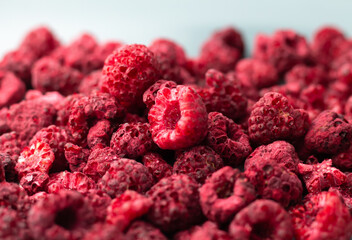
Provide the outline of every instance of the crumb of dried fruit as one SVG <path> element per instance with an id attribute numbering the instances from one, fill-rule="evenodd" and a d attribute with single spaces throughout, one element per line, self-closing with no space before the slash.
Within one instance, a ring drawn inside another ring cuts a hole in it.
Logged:
<path id="1" fill-rule="evenodd" d="M 125 236 L 127 240 L 167 240 L 167 238 L 160 230 L 149 223 L 142 221 L 134 221 L 127 231 Z"/>
<path id="2" fill-rule="evenodd" d="M 88 149 L 83 148 L 77 145 L 75 145 L 71 143 L 67 143 L 64 147 L 64 153 L 68 163 L 69 163 L 69 167 L 71 171 L 82 171 L 85 166 L 87 161 L 90 154 L 90 150 Z"/>
<path id="3" fill-rule="evenodd" d="M 101 80 L 101 75 L 102 70 L 100 69 L 95 71 L 94 71 L 87 75 L 81 80 L 79 85 L 78 88 L 78 92 L 83 94 L 85 95 L 89 95 L 94 91 L 98 91 L 99 89 L 99 83 Z"/>
<path id="4" fill-rule="evenodd" d="M 26 88 L 25 84 L 17 77 L 12 73 L 3 71 L 0 70 L 0 108 L 13 104 L 19 101 L 23 98 L 25 94 Z"/>
<path id="5" fill-rule="evenodd" d="M 142 160 L 143 164 L 148 168 L 149 172 L 153 175 L 155 183 L 159 181 L 160 179 L 171 176 L 172 174 L 172 166 L 167 163 L 159 154 L 155 153 L 147 153 L 143 156 Z"/>
<path id="6" fill-rule="evenodd" d="M 95 182 L 84 174 L 80 172 L 74 172 L 72 173 L 67 171 L 63 171 L 63 172 L 52 174 L 48 183 L 47 184 L 47 189 L 46 189 L 48 193 L 56 193 L 63 189 L 73 190 L 77 191 L 81 193 L 84 193 L 91 189 L 95 189 L 97 187 L 96 186 Z"/>
<path id="7" fill-rule="evenodd" d="M 87 143 L 88 145 L 91 149 L 98 145 L 101 145 L 105 147 L 109 145 L 110 137 L 111 139 L 112 129 L 113 131 L 111 124 L 109 120 L 104 119 L 99 121 L 96 124 L 90 128 L 87 137 Z"/>
<path id="8" fill-rule="evenodd" d="M 170 88 L 176 88 L 177 84 L 173 81 L 163 80 L 159 80 L 152 85 L 144 92 L 143 97 L 143 101 L 148 109 L 150 109 L 155 103 L 155 99 L 158 91 L 163 88 L 165 87 Z"/>

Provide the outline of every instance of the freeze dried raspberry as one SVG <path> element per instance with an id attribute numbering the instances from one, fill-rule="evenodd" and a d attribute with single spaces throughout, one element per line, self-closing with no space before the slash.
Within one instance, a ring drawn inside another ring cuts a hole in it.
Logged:
<path id="1" fill-rule="evenodd" d="M 133 190 L 139 193 L 144 193 L 152 186 L 153 180 L 153 176 L 149 172 L 147 168 L 142 164 L 134 160 L 124 158 L 120 158 L 119 160 L 110 163 L 110 167 L 106 172 L 102 178 L 98 182 L 98 187 L 102 190 L 107 193 L 112 197 L 115 197 L 121 194 L 128 189 L 129 190 Z"/>
<path id="2" fill-rule="evenodd" d="M 149 130 L 150 127 L 148 123 L 125 123 L 120 125 L 120 127 L 112 135 L 110 143 L 110 147 L 116 151 L 116 153 L 122 157 L 131 158 L 135 158 L 143 156 L 146 153 L 152 150 L 155 146 L 152 139 L 152 136 Z"/>
<path id="3" fill-rule="evenodd" d="M 197 89 L 198 94 L 201 96 L 204 103 L 207 109 L 208 113 L 215 111 L 220 112 L 229 118 L 234 119 L 238 119 L 245 116 L 246 112 L 247 104 L 247 100 L 242 92 L 240 87 L 238 83 L 229 79 L 219 71 L 211 69 L 206 72 L 205 76 L 206 80 L 206 87 Z"/>
<path id="4" fill-rule="evenodd" d="M 94 222 L 94 216 L 93 209 L 80 193 L 73 191 L 61 191 L 57 194 L 49 194 L 46 199 L 42 199 L 32 206 L 28 214 L 28 224 L 33 238 L 40 239 L 81 239 L 86 231 Z"/>
<path id="5" fill-rule="evenodd" d="M 288 99 L 279 93 L 269 92 L 264 95 L 253 107 L 248 122 L 248 128 L 250 140 L 257 144 L 266 144 L 278 140 L 295 140 L 304 135 L 308 129 L 309 125 L 309 118 L 307 113 L 301 109 L 294 109 L 290 103 L 289 105 Z"/>
<path id="6" fill-rule="evenodd" d="M 125 237 L 121 231 L 115 226 L 110 224 L 104 223 L 97 223 L 92 226 L 85 234 L 83 240 L 114 240 L 121 239 L 121 240 L 125 239 Z"/>
<path id="7" fill-rule="evenodd" d="M 162 179 L 166 177 L 168 177 L 172 175 L 172 166 L 167 163 L 159 154 L 155 153 L 147 153 L 143 156 L 142 160 L 143 164 L 148 168 L 149 172 L 153 175 L 154 179 L 154 182 L 157 182 Z"/>
<path id="8" fill-rule="evenodd" d="M 9 132 L 10 130 L 10 129 L 7 123 L 7 119 L 6 115 L 7 117 L 8 108 L 4 107 L 2 108 L 0 108 L 0 136 L 5 133 Z"/>
<path id="9" fill-rule="evenodd" d="M 12 209 L 16 210 L 20 210 L 20 205 L 24 202 L 27 195 L 23 188 L 20 187 L 17 183 L 1 182 L 0 183 L 0 207 L 12 208 Z"/>
<path id="10" fill-rule="evenodd" d="M 258 169 L 262 169 L 267 163 L 271 163 L 276 165 L 281 166 L 286 168 L 294 173 L 298 173 L 298 164 L 300 160 L 295 150 L 294 146 L 287 142 L 283 141 L 276 141 L 272 143 L 267 145 L 262 145 L 255 149 L 248 157 L 245 162 L 244 169 L 245 167 L 245 171 L 255 165 Z"/>
<path id="11" fill-rule="evenodd" d="M 348 123 L 343 116 L 332 111 L 326 110 L 319 114 L 313 121 L 305 137 L 304 141 L 307 148 L 311 150 L 319 153 L 334 154 L 341 152 L 349 148 L 352 137 L 352 125 Z"/>
<path id="12" fill-rule="evenodd" d="M 169 239 L 165 236 L 163 234 L 159 229 L 148 223 L 143 221 L 136 221 L 132 223 L 125 235 L 126 239 L 127 240 L 166 240 Z"/>
<path id="13" fill-rule="evenodd" d="M 212 173 L 223 167 L 223 161 L 219 155 L 214 152 L 211 148 L 204 146 L 197 146 L 181 152 L 177 155 L 176 160 L 173 166 L 173 174 L 185 174 L 191 177 L 199 183 L 203 183 Z"/>
<path id="14" fill-rule="evenodd" d="M 267 36 L 262 34 L 258 34 L 255 41 L 254 51 L 253 55 L 255 59 L 259 59 L 272 65 L 276 68 L 279 74 L 281 74 L 289 70 L 294 66 L 298 64 L 303 63 L 309 59 L 310 55 L 310 51 L 307 43 L 304 37 L 293 31 L 289 30 L 278 30 L 271 36 Z"/>
<path id="15" fill-rule="evenodd" d="M 12 73 L 3 71 L 0 70 L 0 108 L 13 104 L 20 101 L 24 96 L 25 95 L 26 87 L 24 83 Z"/>
<path id="16" fill-rule="evenodd" d="M 0 239 L 7 240 L 14 240 L 12 239 L 21 240 L 26 240 L 31 239 L 28 232 L 26 223 L 19 215 L 16 211 L 8 208 L 2 207 L 0 207 Z"/>
<path id="17" fill-rule="evenodd" d="M 128 227 L 133 220 L 139 218 L 147 213 L 152 205 L 152 201 L 149 198 L 139 194 L 136 191 L 127 190 L 119 196 L 112 200 L 107 210 L 106 222 L 114 225 L 118 228 L 123 231 Z"/>
<path id="18" fill-rule="evenodd" d="M 302 204 L 297 205 L 290 210 L 292 221 L 294 227 L 295 239 L 299 240 L 308 239 L 342 239 L 349 240 L 352 234 L 350 222 L 351 220 L 351 216 L 347 208 L 336 193 L 332 192 L 322 192 L 316 195 L 307 195 Z"/>
<path id="19" fill-rule="evenodd" d="M 304 181 L 308 192 L 313 193 L 318 193 L 322 191 L 326 190 L 330 187 L 336 187 L 341 185 L 346 182 L 346 175 L 342 172 L 336 168 L 332 167 L 332 159 L 327 159 L 329 160 L 325 160 L 321 163 L 311 164 L 313 165 L 300 163 L 298 165 L 298 170 Z"/>
<path id="20" fill-rule="evenodd" d="M 56 193 L 63 189 L 73 190 L 77 191 L 81 193 L 84 193 L 91 189 L 95 189 L 97 187 L 96 186 L 95 182 L 84 174 L 80 172 L 74 172 L 72 173 L 67 171 L 63 171 L 63 172 L 53 174 L 50 176 L 50 180 L 47 185 L 47 192 L 50 193 Z"/>
<path id="21" fill-rule="evenodd" d="M 208 144 L 214 151 L 220 155 L 226 165 L 234 166 L 238 166 L 243 163 L 244 159 L 249 155 L 252 149 L 249 143 L 249 139 L 247 135 L 243 132 L 240 126 L 236 124 L 230 119 L 217 112 L 212 112 L 208 114 L 208 134 L 206 139 Z"/>
<path id="22" fill-rule="evenodd" d="M 71 111 L 71 109 L 75 103 L 76 101 L 85 96 L 82 94 L 74 94 L 67 96 L 63 101 L 56 106 L 57 112 L 57 114 L 56 125 L 61 126 L 67 126 L 67 125 Z"/>
<path id="23" fill-rule="evenodd" d="M 352 169 L 352 145 L 351 145 L 348 150 L 342 152 L 332 157 L 332 161 L 333 165 L 342 170 L 351 171 Z"/>
<path id="24" fill-rule="evenodd" d="M 257 200 L 252 203 L 248 206 L 240 211 L 235 217 L 231 223 L 229 227 L 229 232 L 231 236 L 235 239 L 241 239 L 245 240 L 256 239 L 269 239 L 278 240 L 293 239 L 293 227 L 291 222 L 290 215 L 277 203 L 272 200 Z"/>
<path id="25" fill-rule="evenodd" d="M 34 171 L 36 172 L 32 172 L 28 173 L 21 178 L 19 183 L 21 187 L 23 187 L 29 195 L 32 195 L 36 193 L 41 191 L 45 191 L 47 185 L 49 181 L 49 175 L 46 173 L 38 171 Z"/>
<path id="26" fill-rule="evenodd" d="M 17 172 L 15 169 L 15 167 L 17 160 L 12 159 L 10 155 L 8 153 L 4 152 L 0 152 L 0 164 L 4 171 L 3 173 L 4 173 L 5 180 L 8 182 L 16 182 L 17 180 Z M 1 180 L 1 176 L 0 178 Z"/>
<path id="27" fill-rule="evenodd" d="M 151 198 L 153 205 L 147 215 L 149 221 L 165 232 L 174 232 L 185 229 L 202 221 L 202 214 L 199 202 L 198 183 L 187 175 L 174 175 L 162 179 L 151 188 L 146 194 Z"/>
<path id="28" fill-rule="evenodd" d="M 48 173 L 50 168 L 51 168 L 55 158 L 54 153 L 50 147 L 50 145 L 43 141 L 39 140 L 34 142 L 29 146 L 24 148 L 19 157 L 15 168 L 19 174 L 19 178 L 21 178 L 27 174 L 36 171 L 46 173 Z"/>
<path id="29" fill-rule="evenodd" d="M 207 133 L 207 115 L 206 108 L 200 96 L 190 87 L 180 85 L 175 88 L 164 88 L 159 90 L 155 99 L 155 103 L 149 112 L 148 117 L 150 125 L 150 129 L 154 141 L 160 148 L 173 150 L 190 147 L 199 143 L 203 140 Z"/>
<path id="30" fill-rule="evenodd" d="M 82 148 L 82 147 L 75 145 L 71 143 L 67 143 L 64 147 L 65 157 L 66 158 L 69 165 L 70 170 L 74 172 L 75 171 L 82 171 L 85 166 L 90 153 L 90 150 Z"/>
<path id="31" fill-rule="evenodd" d="M 98 91 L 99 89 L 99 83 L 101 80 L 101 75 L 102 70 L 100 69 L 95 71 L 94 71 L 87 75 L 81 80 L 79 85 L 78 88 L 78 92 L 83 94 L 85 95 L 89 95 L 94 91 Z"/>
<path id="32" fill-rule="evenodd" d="M 147 123 L 147 122 L 146 118 L 140 116 L 136 114 L 126 113 L 126 114 L 123 121 L 121 122 L 128 123 L 139 123 L 137 122 L 143 123 Z"/>
<path id="33" fill-rule="evenodd" d="M 62 65 L 56 60 L 50 57 L 44 57 L 37 61 L 34 65 L 32 69 L 32 86 L 36 89 L 44 93 L 50 91 L 57 91 L 64 95 L 69 95 L 77 92 L 79 85 L 83 78 L 83 74 L 76 70 Z"/>
<path id="34" fill-rule="evenodd" d="M 28 90 L 25 95 L 25 100 L 33 100 L 35 99 L 39 101 L 46 102 L 53 105 L 56 108 L 54 109 L 58 109 L 58 105 L 62 104 L 62 103 L 65 99 L 65 97 L 60 94 L 60 93 L 56 91 L 52 92 L 48 92 L 44 94 L 43 95 L 41 91 L 30 89 L 32 90 Z"/>
<path id="35" fill-rule="evenodd" d="M 113 130 L 111 124 L 109 120 L 104 119 L 99 121 L 98 121 L 94 126 L 90 128 L 87 137 L 87 143 L 90 148 L 93 148 L 98 145 L 104 146 L 108 146 L 111 137 L 112 131 Z"/>
<path id="36" fill-rule="evenodd" d="M 254 165 L 245 170 L 245 174 L 251 183 L 256 187 L 257 193 L 261 198 L 266 199 L 270 199 L 275 201 L 279 203 L 284 207 L 288 207 L 290 204 L 294 204 L 300 201 L 302 197 L 303 188 L 300 180 L 295 173 L 292 172 L 282 166 L 278 165 L 274 162 L 269 162 L 262 166 L 258 166 Z"/>
<path id="37" fill-rule="evenodd" d="M 212 239 L 219 240 L 229 240 L 233 239 L 228 233 L 222 230 L 220 230 L 216 224 L 210 221 L 207 221 L 201 226 L 195 229 L 193 233 L 191 235 L 190 240 L 200 240 L 198 239 L 207 240 L 214 240 Z"/>
<path id="38" fill-rule="evenodd" d="M 202 46 L 201 51 L 199 58 L 199 63 L 202 67 L 202 73 L 204 74 L 208 69 L 213 68 L 222 72 L 227 72 L 234 69 L 235 65 L 238 61 L 243 56 L 244 48 L 244 44 L 240 32 L 236 29 L 232 27 L 228 27 L 215 32 Z"/>
<path id="39" fill-rule="evenodd" d="M 351 96 L 346 100 L 344 110 L 345 115 L 344 116 L 346 120 L 350 123 L 352 123 L 352 96 Z M 1 115 L 1 109 L 0 111 L 0 117 Z"/>
<path id="40" fill-rule="evenodd" d="M 327 107 L 325 105 L 324 97 L 326 90 L 322 85 L 318 84 L 311 84 L 300 93 L 300 98 L 308 104 L 308 108 L 323 110 Z"/>
<path id="41" fill-rule="evenodd" d="M 155 99 L 158 91 L 163 88 L 165 87 L 170 88 L 176 88 L 177 84 L 173 81 L 163 80 L 159 80 L 152 85 L 144 92 L 143 97 L 143 101 L 148 109 L 150 109 L 155 103 Z"/>
<path id="42" fill-rule="evenodd" d="M 97 222 L 104 222 L 106 218 L 107 213 L 107 209 L 110 204 L 111 200 L 110 196 L 102 191 L 97 189 L 89 189 L 89 190 L 83 193 L 82 193 L 86 200 L 88 200 L 90 204 L 93 208 L 95 216 Z"/>
<path id="43" fill-rule="evenodd" d="M 7 119 L 8 124 L 12 131 L 16 131 L 21 139 L 28 141 L 34 136 L 36 132 L 43 128 L 53 124 L 56 115 L 56 111 L 53 105 L 48 103 L 36 100 L 26 100 L 17 104 L 13 104 L 9 109 Z"/>
<path id="44" fill-rule="evenodd" d="M 219 224 L 225 224 L 232 220 L 235 215 L 243 208 L 246 206 L 256 198 L 255 188 L 248 180 L 238 169 L 234 169 L 228 166 L 213 173 L 210 178 L 208 178 L 203 186 L 199 189 L 201 206 L 204 214 L 208 219 Z"/>
<path id="45" fill-rule="evenodd" d="M 326 70 L 322 67 L 320 65 L 314 66 L 309 66 L 302 64 L 298 64 L 285 74 L 285 81 L 288 83 L 299 83 L 303 91 L 303 88 L 308 86 L 311 84 L 321 84 L 325 86 L 328 84 L 329 80 L 328 74 Z"/>
<path id="46" fill-rule="evenodd" d="M 25 147 L 26 143 L 19 139 L 19 135 L 15 132 L 11 132 L 3 134 L 0 137 L 0 152 L 3 153 L 9 154 L 11 158 L 14 162 L 17 162 L 17 160 L 23 148 Z"/>
<path id="47" fill-rule="evenodd" d="M 101 90 L 109 93 L 113 96 L 121 101 L 122 106 L 127 107 L 136 106 L 134 105 L 140 106 L 142 102 L 142 96 L 145 90 L 159 79 L 159 66 L 153 53 L 144 45 L 133 44 L 123 46 L 107 57 L 102 73 L 103 74 Z"/>

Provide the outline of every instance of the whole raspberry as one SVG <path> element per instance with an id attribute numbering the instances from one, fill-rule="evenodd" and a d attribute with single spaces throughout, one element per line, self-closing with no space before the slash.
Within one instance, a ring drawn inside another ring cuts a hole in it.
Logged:
<path id="1" fill-rule="evenodd" d="M 295 173 L 292 172 L 282 166 L 278 165 L 274 162 L 269 162 L 262 166 L 263 167 L 254 165 L 247 169 L 246 168 L 245 174 L 251 183 L 256 187 L 257 193 L 261 198 L 266 199 L 270 199 L 275 201 L 279 203 L 284 207 L 294 204 L 300 201 L 302 197 L 303 188 L 300 180 Z"/>
<path id="2" fill-rule="evenodd" d="M 106 222 L 114 225 L 118 228 L 123 231 L 128 227 L 133 220 L 139 218 L 147 213 L 152 205 L 151 199 L 137 193 L 136 191 L 126 190 L 124 193 L 112 200 L 107 210 Z"/>
<path id="3" fill-rule="evenodd" d="M 146 46 L 142 45 L 133 44 L 131 45 L 126 45 L 120 48 L 107 57 L 104 66 L 102 74 L 103 74 L 101 90 L 109 93 L 113 96 L 121 101 L 122 106 L 127 107 L 134 106 L 136 103 L 139 107 L 142 102 L 142 96 L 145 90 L 159 79 L 159 67 L 156 59 L 153 54 Z"/>
<path id="4" fill-rule="evenodd" d="M 258 169 L 262 169 L 267 163 L 272 163 L 280 166 L 285 167 L 289 170 L 295 173 L 299 173 L 298 172 L 297 166 L 300 160 L 295 150 L 294 146 L 287 142 L 283 141 L 276 141 L 272 143 L 267 145 L 262 145 L 255 149 L 248 157 L 245 162 L 244 169 L 245 167 L 245 171 L 255 165 Z"/>
<path id="5" fill-rule="evenodd" d="M 307 148 L 311 150 L 319 153 L 334 154 L 341 152 L 349 148 L 352 137 L 352 125 L 348 123 L 343 116 L 332 111 L 326 110 L 319 114 L 313 121 L 305 137 L 304 141 Z"/>
<path id="6" fill-rule="evenodd" d="M 25 94 L 26 88 L 25 84 L 17 77 L 12 73 L 3 71 L 0 70 L 0 108 L 13 104 L 19 101 L 23 98 Z"/>
<path id="7" fill-rule="evenodd" d="M 332 161 L 333 165 L 342 170 L 351 171 L 352 169 L 352 144 L 349 149 L 338 154 L 332 157 Z"/>
<path id="8" fill-rule="evenodd" d="M 242 164 L 245 158 L 249 155 L 252 150 L 250 145 L 248 136 L 243 132 L 240 126 L 236 124 L 230 119 L 217 112 L 211 112 L 208 116 L 208 134 L 206 138 L 207 144 L 217 153 L 223 158 L 224 164 L 236 167 Z"/>
<path id="9" fill-rule="evenodd" d="M 330 187 L 336 187 L 341 185 L 346 182 L 346 175 L 342 172 L 336 168 L 332 167 L 332 159 L 327 159 L 329 160 L 325 160 L 321 163 L 312 164 L 312 165 L 300 163 L 298 165 L 298 170 L 304 181 L 308 192 L 313 193 L 318 193 L 322 191 L 326 190 Z"/>
<path id="10" fill-rule="evenodd" d="M 207 133 L 207 115 L 206 108 L 201 98 L 192 88 L 180 85 L 175 88 L 164 88 L 159 90 L 155 99 L 155 103 L 149 112 L 148 117 L 150 128 L 154 142 L 161 148 L 175 150 L 190 147 L 199 143 L 203 140 Z"/>
<path id="11" fill-rule="evenodd" d="M 149 221 L 165 232 L 174 232 L 185 229 L 201 221 L 202 219 L 202 214 L 199 202 L 198 184 L 193 179 L 186 175 L 174 175 L 162 179 L 151 188 L 146 194 L 151 198 L 153 205 L 147 215 Z"/>
<path id="12" fill-rule="evenodd" d="M 0 108 L 0 136 L 5 133 L 9 132 L 10 130 L 10 129 L 7 123 L 7 119 L 6 115 L 7 117 L 8 108 L 4 107 L 2 108 Z"/>
<path id="13" fill-rule="evenodd" d="M 0 151 L 0 165 L 2 170 L 3 168 L 3 176 L 7 182 L 16 182 L 17 180 L 17 172 L 15 169 L 15 167 L 17 160 L 12 159 L 10 155 L 8 153 Z M 0 179 L 2 178 L 1 176 Z M 1 174 L 2 176 L 2 173 Z"/>
<path id="14" fill-rule="evenodd" d="M 97 222 L 104 222 L 106 218 L 107 213 L 107 209 L 110 204 L 111 200 L 110 196 L 102 191 L 97 189 L 89 189 L 89 190 L 81 194 L 83 194 L 83 195 L 88 201 L 93 208 L 95 216 Z"/>
<path id="15" fill-rule="evenodd" d="M 170 88 L 176 88 L 177 84 L 173 81 L 161 80 L 159 80 L 152 85 L 144 92 L 143 97 L 143 101 L 148 109 L 150 109 L 155 103 L 155 99 L 158 91 L 161 89 L 165 87 Z"/>
<path id="16" fill-rule="evenodd" d="M 303 88 L 308 86 L 311 84 L 320 84 L 324 86 L 328 84 L 329 79 L 327 71 L 321 66 L 320 65 L 314 66 L 309 66 L 302 64 L 298 64 L 285 74 L 285 81 L 288 83 L 299 83 L 299 84 L 303 91 Z"/>
<path id="17" fill-rule="evenodd" d="M 125 123 L 120 125 L 120 127 L 113 134 L 111 138 L 110 145 L 111 148 L 116 151 L 116 153 L 122 157 L 131 158 L 135 158 L 143 156 L 146 153 L 154 149 L 156 144 L 153 143 L 152 136 L 149 130 L 150 127 L 148 123 Z"/>
<path id="18" fill-rule="evenodd" d="M 202 184 L 212 173 L 223 167 L 223 162 L 220 156 L 214 152 L 211 148 L 204 146 L 197 146 L 189 149 L 185 151 L 181 152 L 177 155 L 176 160 L 173 166 L 173 174 L 185 174 L 191 177 L 198 182 Z"/>
<path id="19" fill-rule="evenodd" d="M 99 188 L 110 195 L 111 197 L 115 197 L 121 194 L 128 189 L 129 190 L 133 190 L 139 193 L 145 193 L 152 185 L 153 181 L 153 177 L 148 170 L 144 165 L 134 160 L 123 158 L 121 158 L 116 161 L 110 163 L 110 167 L 101 179 L 99 179 L 98 184 Z"/>
<path id="20" fill-rule="evenodd" d="M 101 80 L 101 75 L 102 70 L 100 69 L 95 71 L 94 71 L 87 75 L 81 80 L 79 85 L 78 88 L 78 92 L 83 94 L 85 95 L 89 95 L 94 91 L 98 91 L 99 89 L 99 83 Z"/>
<path id="21" fill-rule="evenodd" d="M 66 171 L 62 171 L 64 172 L 56 173 L 50 176 L 50 179 L 47 185 L 47 192 L 50 193 L 56 193 L 63 189 L 74 190 L 81 193 L 84 193 L 91 189 L 95 189 L 97 187 L 96 186 L 95 182 L 84 174 L 80 172 L 73 172 L 73 173 Z"/>
<path id="22" fill-rule="evenodd" d="M 101 222 L 94 224 L 85 234 L 83 240 L 108 240 L 125 239 L 125 237 L 123 233 L 115 226 L 110 224 L 104 223 L 99 223 Z"/>
<path id="23" fill-rule="evenodd" d="M 32 90 L 28 90 L 25 95 L 25 100 L 34 100 L 34 99 L 52 104 L 55 108 L 55 109 L 59 109 L 59 107 L 58 107 L 65 99 L 65 97 L 58 92 L 56 91 L 52 92 L 48 92 L 44 94 L 43 95 L 41 91 L 30 89 Z"/>
<path id="24" fill-rule="evenodd" d="M 32 195 L 36 193 L 41 191 L 45 191 L 47 185 L 49 181 L 49 175 L 46 173 L 38 171 L 36 171 L 28 173 L 21 178 L 19 183 L 22 188 L 25 189 L 28 194 L 28 195 Z"/>
<path id="25" fill-rule="evenodd" d="M 67 126 L 67 125 L 71 111 L 71 109 L 75 103 L 76 102 L 84 96 L 83 94 L 74 94 L 67 96 L 65 99 L 56 106 L 57 110 L 58 110 L 57 113 L 56 125 L 61 126 Z"/>
<path id="26" fill-rule="evenodd" d="M 21 240 L 26 240 L 31 239 L 28 232 L 26 223 L 19 215 L 16 211 L 8 208 L 2 207 L 0 207 L 0 239 L 7 240 L 14 240 L 12 239 Z"/>
<path id="27" fill-rule="evenodd" d="M 212 239 L 221 240 L 229 240 L 233 239 L 228 233 L 222 230 L 220 230 L 216 224 L 210 221 L 206 221 L 202 226 L 198 227 L 197 226 L 190 236 L 190 240 L 200 240 L 198 239 L 207 240 L 214 240 Z"/>
<path id="28" fill-rule="evenodd" d="M 125 235 L 126 239 L 127 240 L 167 240 L 167 237 L 163 235 L 163 234 L 159 229 L 148 223 L 143 221 L 136 221 L 132 223 Z"/>
<path id="29" fill-rule="evenodd" d="M 74 172 L 77 171 L 82 171 L 85 166 L 87 161 L 90 154 L 90 150 L 89 150 L 73 144 L 71 143 L 67 143 L 64 147 L 65 154 L 65 158 L 66 158 L 69 165 L 70 170 Z"/>
<path id="30" fill-rule="evenodd" d="M 148 168 L 149 172 L 153 175 L 154 178 L 154 182 L 158 182 L 160 180 L 165 177 L 168 177 L 172 175 L 172 166 L 167 163 L 159 154 L 155 153 L 147 153 L 143 156 L 142 160 L 143 164 Z"/>
<path id="31" fill-rule="evenodd" d="M 76 70 L 62 65 L 56 60 L 50 57 L 44 57 L 37 61 L 34 65 L 32 69 L 32 86 L 36 89 L 44 93 L 50 91 L 57 91 L 64 95 L 69 95 L 77 92 L 78 87 L 80 83 L 83 78 L 83 74 Z"/>
<path id="32" fill-rule="evenodd" d="M 227 223 L 232 220 L 235 215 L 243 208 L 246 206 L 256 198 L 255 188 L 248 180 L 238 169 L 234 169 L 228 166 L 213 173 L 210 178 L 207 179 L 205 183 L 200 189 L 200 202 L 204 214 L 208 219 L 221 225 Z"/>
<path id="33" fill-rule="evenodd" d="M 347 208 L 336 192 L 322 192 L 316 195 L 307 195 L 302 204 L 297 205 L 290 210 L 290 213 L 295 233 L 295 239 L 299 240 L 308 239 L 340 239 L 349 240 L 352 235 L 350 222 L 351 220 L 351 216 Z"/>
<path id="34" fill-rule="evenodd" d="M 301 109 L 294 109 L 290 103 L 289 105 L 288 99 L 279 93 L 269 92 L 264 95 L 252 108 L 248 122 L 248 128 L 250 140 L 257 144 L 266 144 L 278 140 L 288 140 L 290 141 L 295 140 L 303 136 L 306 132 L 309 126 L 309 118 L 307 113 Z"/>
<path id="35" fill-rule="evenodd" d="M 94 126 L 90 128 L 87 136 L 87 143 L 88 145 L 91 149 L 98 145 L 107 146 L 109 145 L 110 137 L 111 139 L 112 129 L 113 131 L 111 124 L 109 120 L 104 119 L 99 121 L 94 125 Z"/>
<path id="36" fill-rule="evenodd" d="M 277 203 L 272 200 L 257 200 L 252 203 L 248 206 L 240 211 L 235 217 L 231 223 L 229 227 L 229 232 L 231 236 L 235 239 L 241 239 L 245 240 L 256 239 L 267 239 L 280 240 L 293 239 L 293 227 L 291 222 L 290 215 Z"/>
<path id="37" fill-rule="evenodd" d="M 94 216 L 93 209 L 80 193 L 73 191 L 61 191 L 57 194 L 50 194 L 44 199 L 40 200 L 32 206 L 28 214 L 28 223 L 31 234 L 35 239 L 80 239 L 83 237 L 84 233 L 94 222 Z"/>
<path id="38" fill-rule="evenodd" d="M 2 134 L 0 137 L 0 151 L 1 153 L 5 153 L 9 155 L 14 163 L 16 163 L 19 156 L 23 148 L 25 147 L 26 143 L 20 139 L 19 140 L 19 135 L 15 132 L 10 132 L 8 133 Z"/>

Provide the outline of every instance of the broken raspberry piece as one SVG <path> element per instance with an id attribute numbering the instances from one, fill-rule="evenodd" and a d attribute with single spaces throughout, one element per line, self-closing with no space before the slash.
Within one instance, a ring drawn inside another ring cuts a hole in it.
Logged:
<path id="1" fill-rule="evenodd" d="M 99 121 L 94 125 L 94 126 L 90 128 L 87 137 L 87 142 L 88 146 L 92 149 L 97 146 L 103 146 L 105 147 L 109 145 L 109 141 L 113 130 L 111 124 L 109 120 L 104 119 Z"/>
<path id="2" fill-rule="evenodd" d="M 28 194 L 31 195 L 43 191 L 45 191 L 47 185 L 49 181 L 49 176 L 48 174 L 43 172 L 38 171 L 36 172 L 32 172 L 28 173 L 21 178 L 20 181 L 19 185 L 25 189 Z"/>
<path id="3" fill-rule="evenodd" d="M 89 149 L 85 149 L 79 146 L 75 145 L 71 143 L 67 143 L 64 147 L 65 154 L 65 158 L 66 158 L 69 165 L 70 170 L 74 172 L 77 171 L 82 171 L 82 170 L 85 166 L 90 153 L 90 151 Z"/>

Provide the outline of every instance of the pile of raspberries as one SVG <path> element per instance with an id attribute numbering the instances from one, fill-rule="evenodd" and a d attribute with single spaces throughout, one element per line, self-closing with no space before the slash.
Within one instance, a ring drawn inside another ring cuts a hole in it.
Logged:
<path id="1" fill-rule="evenodd" d="M 333 27 L 323 27 L 316 32 L 311 41 L 292 30 L 278 30 L 271 35 L 257 34 L 252 56 L 244 58 L 244 44 L 240 32 L 232 27 L 221 29 L 209 37 L 201 48 L 199 56 L 190 59 L 179 44 L 167 39 L 157 39 L 148 46 L 114 41 L 101 44 L 91 34 L 83 34 L 67 45 L 62 44 L 47 27 L 39 27 L 28 33 L 17 49 L 4 55 L 0 62 L 0 239 L 37 240 L 169 240 L 350 240 L 352 233 L 352 42 L 342 31 Z"/>

